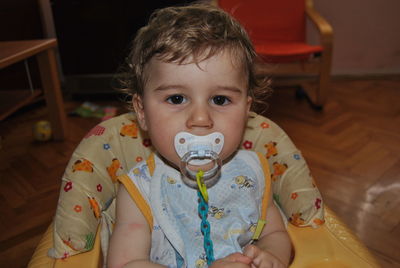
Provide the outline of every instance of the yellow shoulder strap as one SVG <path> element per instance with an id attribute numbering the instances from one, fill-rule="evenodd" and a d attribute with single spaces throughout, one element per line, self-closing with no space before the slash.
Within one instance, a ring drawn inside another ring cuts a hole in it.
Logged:
<path id="1" fill-rule="evenodd" d="M 118 181 L 120 181 L 124 186 L 127 190 L 132 199 L 136 204 L 144 216 L 150 228 L 150 230 L 152 230 L 153 224 L 153 219 L 151 210 L 149 206 L 136 186 L 132 181 L 128 175 L 120 175 L 122 176 L 118 176 Z M 148 166 L 150 175 L 153 176 L 153 175 L 155 168 L 155 160 L 153 152 L 146 161 L 146 162 Z"/>
<path id="2" fill-rule="evenodd" d="M 120 175 L 122 176 L 118 176 L 118 181 L 120 181 L 127 190 L 132 199 L 136 204 L 144 216 L 146 220 L 148 223 L 150 230 L 152 230 L 153 224 L 153 219 L 151 210 L 148 204 L 136 186 L 128 175 Z"/>
<path id="3" fill-rule="evenodd" d="M 266 218 L 266 213 L 271 193 L 271 179 L 268 161 L 267 160 L 264 156 L 263 154 L 257 152 L 262 168 L 264 172 L 265 183 L 265 187 L 262 202 L 261 219 L 265 220 Z"/>
<path id="4" fill-rule="evenodd" d="M 256 229 L 253 235 L 252 239 L 254 240 L 258 240 L 266 223 L 267 211 L 268 206 L 271 192 L 270 175 L 269 167 L 267 159 L 260 153 L 256 153 L 258 157 L 264 173 L 265 183 L 265 187 L 262 201 L 261 210 L 261 215 L 257 223 Z"/>
<path id="5" fill-rule="evenodd" d="M 147 164 L 149 169 L 150 176 L 154 176 L 153 175 L 155 168 L 155 162 L 154 153 L 151 153 L 151 154 L 147 160 L 146 161 Z"/>

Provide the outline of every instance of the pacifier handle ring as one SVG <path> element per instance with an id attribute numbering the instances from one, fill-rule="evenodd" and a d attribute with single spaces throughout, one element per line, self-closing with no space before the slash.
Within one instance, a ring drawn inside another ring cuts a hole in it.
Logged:
<path id="1" fill-rule="evenodd" d="M 196 177 L 197 171 L 190 170 L 188 167 L 190 161 L 195 160 L 200 158 L 209 159 L 215 164 L 211 169 L 207 171 L 202 171 L 204 172 L 203 177 L 204 183 L 206 187 L 210 187 L 214 185 L 217 181 L 220 174 L 221 169 L 222 165 L 222 162 L 217 153 L 207 150 L 201 155 L 195 151 L 190 151 L 185 154 L 181 159 L 180 165 L 180 169 L 183 175 L 183 181 L 191 187 L 191 188 L 198 189 L 197 181 Z"/>

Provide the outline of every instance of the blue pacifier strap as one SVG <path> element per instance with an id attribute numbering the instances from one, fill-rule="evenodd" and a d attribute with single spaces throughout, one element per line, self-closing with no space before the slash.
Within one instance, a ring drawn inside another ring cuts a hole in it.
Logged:
<path id="1" fill-rule="evenodd" d="M 206 186 L 203 181 L 202 177 L 204 173 L 200 170 L 196 175 L 199 191 L 198 189 L 197 193 L 199 200 L 198 208 L 198 212 L 201 218 L 201 230 L 204 237 L 204 241 L 203 246 L 206 254 L 208 267 L 216 260 L 214 258 L 213 243 L 210 236 L 210 229 L 211 227 L 209 221 L 207 220 L 208 214 L 208 195 Z"/>

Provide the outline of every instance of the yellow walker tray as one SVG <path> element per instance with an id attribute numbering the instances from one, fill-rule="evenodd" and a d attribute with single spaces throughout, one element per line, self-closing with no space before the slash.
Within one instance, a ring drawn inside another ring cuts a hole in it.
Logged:
<path id="1" fill-rule="evenodd" d="M 364 245 L 356 237 L 338 218 L 329 208 L 325 207 L 325 224 L 316 229 L 309 227 L 297 227 L 291 224 L 288 225 L 288 231 L 294 246 L 295 256 L 290 268 L 345 268 L 349 267 L 371 268 L 380 267 L 380 266 Z M 46 232 L 40 242 L 27 268 L 69 268 L 78 267 L 93 268 L 102 267 L 103 261 L 100 244 L 100 239 L 96 239 L 94 247 L 91 251 L 73 256 L 66 259 L 54 259 L 47 256 L 47 251 L 52 247 L 53 241 L 52 232 L 54 227 L 51 225 Z"/>

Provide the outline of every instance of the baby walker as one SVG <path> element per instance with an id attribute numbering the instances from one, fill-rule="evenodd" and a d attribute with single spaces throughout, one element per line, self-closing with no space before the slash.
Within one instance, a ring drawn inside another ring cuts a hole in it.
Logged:
<path id="1" fill-rule="evenodd" d="M 292 224 L 288 224 L 287 229 L 294 248 L 294 259 L 289 268 L 322 268 L 359 267 L 368 268 L 381 267 L 367 249 L 338 218 L 330 209 L 324 206 L 324 223 L 317 228 L 307 227 L 298 227 Z M 115 158 L 124 159 L 135 159 L 139 156 L 148 156 L 151 152 L 145 145 L 147 140 L 139 136 L 133 123 L 136 118 L 131 114 L 125 114 L 103 122 L 90 132 L 91 136 L 83 141 L 76 150 L 67 170 L 72 170 L 66 175 L 68 180 L 74 180 L 75 185 L 95 179 L 95 187 L 98 183 L 114 185 L 107 173 L 105 176 L 88 172 L 74 173 L 72 168 L 82 156 L 93 161 L 96 170 L 113 170 L 109 164 L 117 165 Z M 221 161 L 218 156 L 222 149 L 224 141 L 222 133 L 213 133 L 208 136 L 197 137 L 185 132 L 178 134 L 175 139 L 175 146 L 182 161 L 180 168 L 184 182 L 195 189 L 199 198 L 198 208 L 201 222 L 200 228 L 204 239 L 204 247 L 208 264 L 212 263 L 214 259 L 213 245 L 210 235 L 210 231 L 213 227 L 208 223 L 208 201 L 214 197 L 208 197 L 207 189 L 213 186 L 218 180 L 218 175 L 221 171 Z M 107 241 L 101 238 L 100 231 L 104 230 L 105 208 L 101 207 L 101 217 L 97 219 L 97 224 L 93 234 L 94 243 L 88 251 L 60 259 L 55 259 L 48 256 L 48 251 L 56 246 L 56 236 L 60 230 L 55 225 L 51 224 L 39 243 L 29 264 L 28 268 L 68 268 L 77 267 L 94 268 L 103 267 L 103 251 Z M 245 135 L 245 140 L 249 140 L 248 135 L 253 135 L 254 151 L 264 150 L 263 146 L 271 140 L 278 140 L 287 147 L 293 146 L 288 139 L 284 144 L 281 137 L 286 137 L 285 133 L 266 118 L 258 115 L 253 114 L 249 121 L 251 126 Z M 101 193 L 104 198 L 100 200 L 101 196 L 96 196 L 101 205 L 115 196 L 115 190 L 111 189 L 106 192 L 104 188 Z M 201 165 L 207 165 L 210 169 L 201 171 L 194 170 L 192 166 Z M 259 222 L 254 240 L 261 231 L 263 223 Z M 120 173 L 130 170 L 132 166 L 124 166 Z M 89 210 L 86 214 L 88 218 L 93 219 L 93 212 Z M 122 131 L 128 128 L 132 130 L 128 136 Z M 72 219 L 68 213 L 68 218 L 62 217 L 63 221 Z M 83 199 L 87 198 L 85 193 L 80 193 Z M 108 207 L 108 211 L 113 211 L 112 207 Z M 89 166 L 90 162 L 79 162 L 85 163 Z M 66 195 L 62 198 L 70 197 Z"/>

